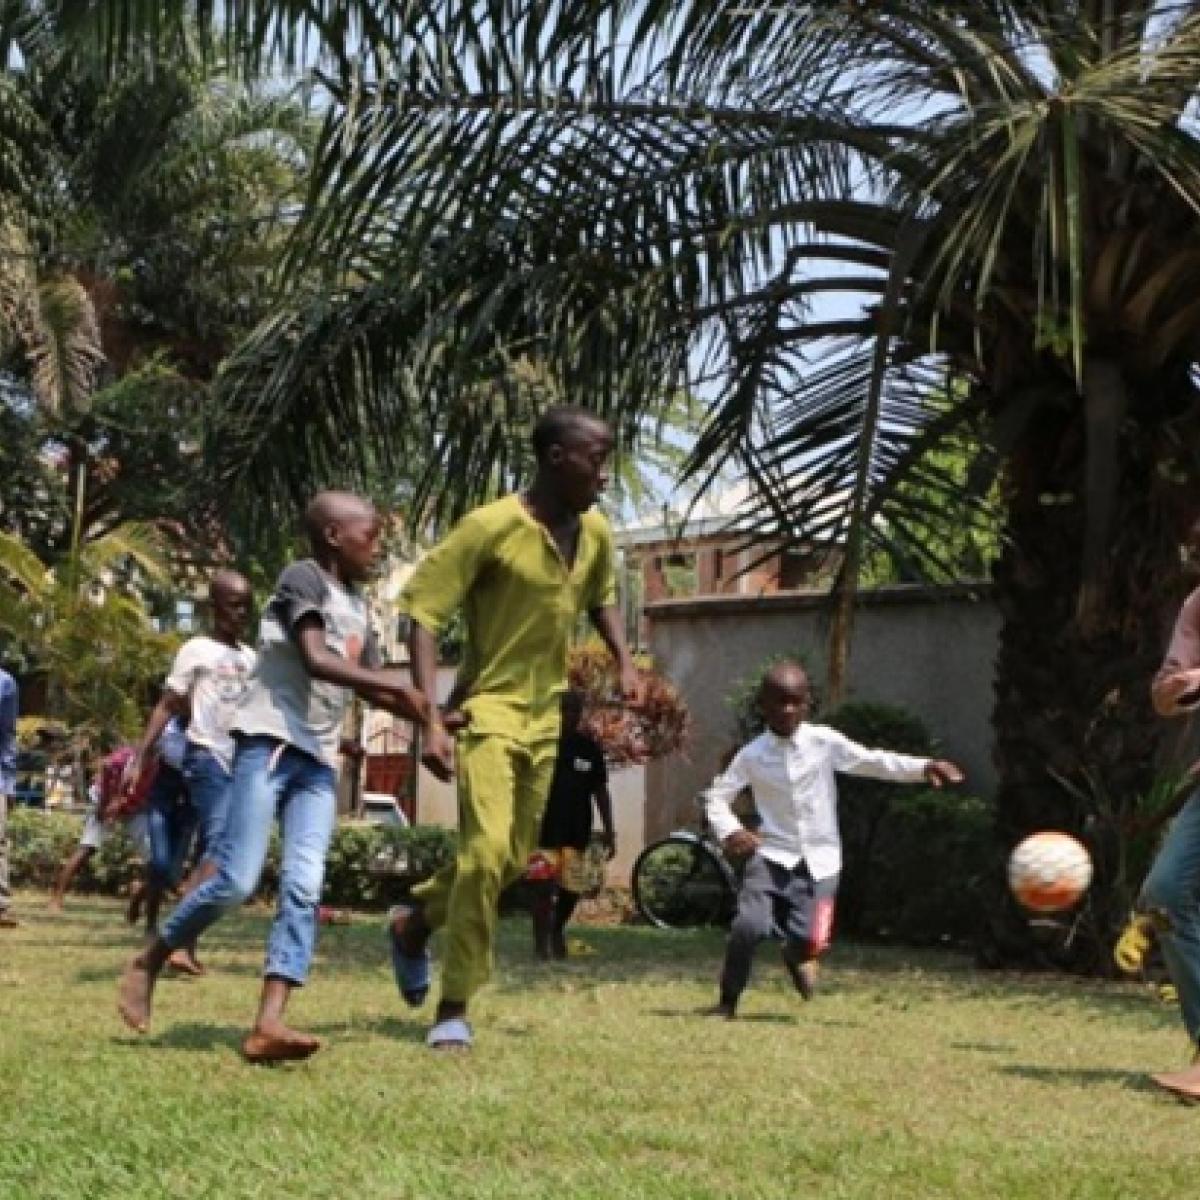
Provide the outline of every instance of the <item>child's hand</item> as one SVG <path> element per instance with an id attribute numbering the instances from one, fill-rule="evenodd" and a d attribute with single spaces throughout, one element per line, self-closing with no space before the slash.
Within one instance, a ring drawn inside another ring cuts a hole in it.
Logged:
<path id="1" fill-rule="evenodd" d="M 925 769 L 925 776 L 930 785 L 936 789 L 940 789 L 945 785 L 954 785 L 962 782 L 965 777 L 963 771 L 955 764 L 945 760 L 934 760 L 929 763 Z"/>
<path id="2" fill-rule="evenodd" d="M 453 776 L 453 742 L 445 728 L 440 724 L 432 724 L 426 731 L 421 758 L 422 763 L 435 777 L 444 782 L 448 782 Z"/>
<path id="3" fill-rule="evenodd" d="M 1156 708 L 1162 716 L 1189 710 L 1200 702 L 1200 670 L 1193 669 L 1178 671 L 1154 684 L 1152 693 Z"/>
<path id="4" fill-rule="evenodd" d="M 756 852 L 762 843 L 759 836 L 746 829 L 742 828 L 737 830 L 726 837 L 721 845 L 727 854 L 734 858 L 748 857 Z"/>
<path id="5" fill-rule="evenodd" d="M 377 672 L 377 681 L 373 686 L 370 701 L 404 719 L 420 722 L 427 720 L 429 705 L 423 693 L 409 683 L 405 672 L 392 669 L 382 669 Z"/>
<path id="6" fill-rule="evenodd" d="M 459 732 L 470 724 L 470 714 L 463 711 L 457 707 L 450 707 L 442 710 L 441 715 L 442 726 L 449 734 L 455 734 Z"/>

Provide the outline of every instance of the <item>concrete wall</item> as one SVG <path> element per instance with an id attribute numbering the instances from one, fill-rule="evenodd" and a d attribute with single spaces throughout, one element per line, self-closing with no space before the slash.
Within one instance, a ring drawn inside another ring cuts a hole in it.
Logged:
<path id="1" fill-rule="evenodd" d="M 967 788 L 987 796 L 995 785 L 990 720 L 993 698 L 993 672 L 1000 618 L 986 591 L 895 586 L 861 596 L 854 627 L 847 698 L 899 704 L 919 715 L 940 742 L 942 753 L 960 763 L 968 775 Z M 819 696 L 824 682 L 829 605 L 826 596 L 784 594 L 755 598 L 718 598 L 662 602 L 649 606 L 650 648 L 657 666 L 684 692 L 693 713 L 693 741 L 688 754 L 653 764 L 646 771 L 646 836 L 648 840 L 676 825 L 691 823 L 695 795 L 716 773 L 722 753 L 734 744 L 735 726 L 725 697 L 769 656 L 785 652 L 800 655 L 808 667 Z"/>

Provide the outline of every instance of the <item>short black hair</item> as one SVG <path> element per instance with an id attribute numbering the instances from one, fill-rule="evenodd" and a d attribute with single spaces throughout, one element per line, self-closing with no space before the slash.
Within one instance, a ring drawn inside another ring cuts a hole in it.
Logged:
<path id="1" fill-rule="evenodd" d="M 531 434 L 531 442 L 537 462 L 542 462 L 553 445 L 565 445 L 571 434 L 583 424 L 608 426 L 606 420 L 597 413 L 579 406 L 559 405 L 547 409 L 538 417 Z"/>

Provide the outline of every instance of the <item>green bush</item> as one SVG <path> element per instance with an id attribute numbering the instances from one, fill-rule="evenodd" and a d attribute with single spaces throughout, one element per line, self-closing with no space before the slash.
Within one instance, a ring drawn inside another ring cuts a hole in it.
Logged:
<path id="1" fill-rule="evenodd" d="M 839 927 L 846 933 L 920 943 L 968 939 L 979 928 L 978 885 L 994 868 L 996 852 L 991 807 L 982 800 L 951 790 L 916 789 L 911 785 L 840 775 L 838 779 L 840 824 L 845 858 L 838 902 Z M 848 702 L 826 715 L 824 722 L 862 745 L 926 757 L 938 754 L 937 744 L 921 720 L 903 708 L 868 702 Z"/>
<path id="2" fill-rule="evenodd" d="M 432 874 L 455 855 L 455 832 L 436 826 L 404 827 L 345 823 L 336 828 L 327 861 L 323 901 L 333 905 L 367 908 L 380 907 L 405 894 L 411 886 Z M 79 815 L 20 808 L 9 814 L 10 874 L 15 886 L 49 889 L 62 862 L 77 846 L 83 823 Z M 142 873 L 141 848 L 124 827 L 118 826 L 76 879 L 72 889 L 122 895 Z M 277 833 L 272 838 L 259 895 L 274 896 L 279 877 L 279 843 Z"/>

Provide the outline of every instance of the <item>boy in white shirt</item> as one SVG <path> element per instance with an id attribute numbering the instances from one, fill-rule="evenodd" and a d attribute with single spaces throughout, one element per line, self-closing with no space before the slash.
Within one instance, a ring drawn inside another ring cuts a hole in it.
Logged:
<path id="1" fill-rule="evenodd" d="M 186 720 L 186 745 L 181 766 L 190 812 L 172 824 L 177 844 L 161 849 L 154 861 L 171 865 L 168 872 L 154 872 L 146 901 L 155 918 L 164 893 L 176 884 L 193 835 L 197 835 L 205 857 L 201 878 L 212 873 L 226 829 L 232 793 L 233 720 L 256 666 L 256 652 L 241 640 L 253 600 L 250 582 L 236 570 L 217 570 L 210 583 L 211 634 L 192 637 L 177 652 L 160 699 L 153 710 L 126 770 L 126 785 L 139 777 L 153 747 L 174 717 Z M 171 960 L 174 968 L 188 974 L 204 973 L 191 947 L 181 949 Z"/>
<path id="2" fill-rule="evenodd" d="M 721 976 L 719 1001 L 711 1013 L 732 1020 L 749 978 L 757 943 L 776 934 L 784 936 L 783 960 L 799 993 L 807 1001 L 815 991 L 818 958 L 829 946 L 841 863 L 835 772 L 903 782 L 926 782 L 936 788 L 963 780 L 962 771 L 951 762 L 864 748 L 830 727 L 804 723 L 811 708 L 811 690 L 805 671 L 795 662 L 783 661 L 770 668 L 759 687 L 758 704 L 767 729 L 742 749 L 706 792 L 706 815 L 714 833 L 730 856 L 748 856 Z M 744 828 L 732 811 L 731 803 L 744 788 L 750 788 L 762 823 L 757 834 Z"/>

